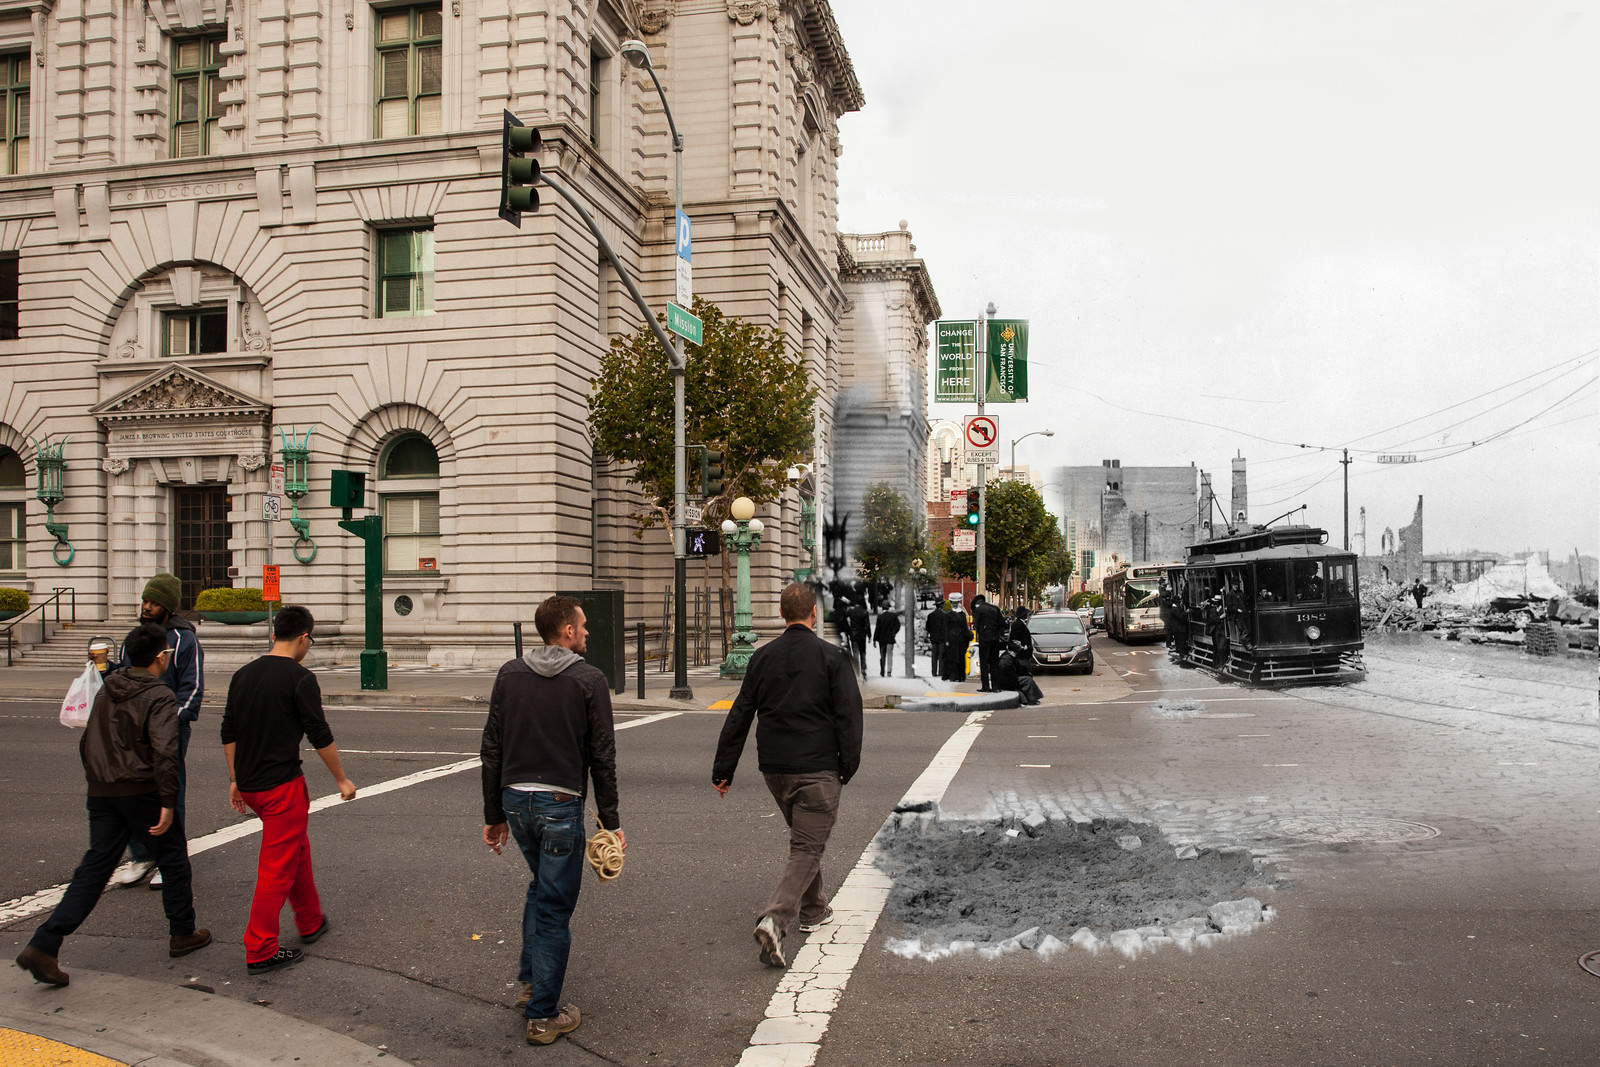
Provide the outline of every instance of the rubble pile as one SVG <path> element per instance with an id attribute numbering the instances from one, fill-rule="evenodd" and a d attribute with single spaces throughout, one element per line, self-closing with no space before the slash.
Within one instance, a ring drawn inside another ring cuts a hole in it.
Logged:
<path id="1" fill-rule="evenodd" d="M 931 959 L 969 951 L 988 957 L 1026 950 L 1046 958 L 1070 945 L 1093 952 L 1108 947 L 1130 956 L 1165 946 L 1191 950 L 1231 934 L 1244 933 L 1273 915 L 1251 891 L 1282 885 L 1268 867 L 1258 864 L 1247 848 L 1174 847 L 1154 825 L 1112 818 L 1049 819 L 1039 814 L 993 821 L 944 821 L 933 811 L 903 814 L 880 836 L 878 865 L 894 878 L 886 910 L 904 925 L 907 936 L 892 939 L 888 948 L 904 956 Z"/>
<path id="2" fill-rule="evenodd" d="M 1550 655 L 1597 650 L 1596 608 L 1571 598 L 1553 582 L 1535 556 L 1497 566 L 1473 582 L 1431 591 L 1418 608 L 1408 586 L 1384 579 L 1362 577 L 1360 584 L 1363 630 L 1425 631 L 1444 640 L 1522 647 L 1532 654 Z"/>

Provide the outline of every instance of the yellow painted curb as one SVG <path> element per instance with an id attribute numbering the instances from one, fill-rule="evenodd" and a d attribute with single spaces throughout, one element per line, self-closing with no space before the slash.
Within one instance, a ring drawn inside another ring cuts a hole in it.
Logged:
<path id="1" fill-rule="evenodd" d="M 124 1063 L 56 1041 L 8 1028 L 0 1027 L 0 1067 L 99 1067 L 128 1067 Z"/>

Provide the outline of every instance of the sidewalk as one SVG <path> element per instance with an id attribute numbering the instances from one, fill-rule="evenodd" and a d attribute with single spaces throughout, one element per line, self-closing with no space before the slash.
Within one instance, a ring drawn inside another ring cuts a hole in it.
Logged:
<path id="1" fill-rule="evenodd" d="M 390 666 L 386 690 L 362 690 L 357 666 L 320 667 L 313 660 L 308 663 L 316 673 L 327 706 L 349 706 L 486 707 L 495 675 L 494 669 Z M 865 708 L 897 706 L 906 711 L 967 711 L 1018 706 L 1016 692 L 980 693 L 976 670 L 967 683 L 948 683 L 932 678 L 926 655 L 916 658 L 917 677 L 876 677 L 876 649 L 869 652 L 873 675 L 860 681 Z M 622 693 L 612 693 L 615 710 L 629 712 L 725 710 L 738 693 L 740 680 L 720 678 L 716 666 L 691 668 L 687 673 L 693 700 L 673 700 L 668 695 L 673 685 L 672 671 L 660 671 L 654 663 L 646 665 L 644 698 L 638 696 L 638 678 L 630 668 Z M 0 669 L 0 695 L 18 698 L 61 699 L 81 668 L 18 666 Z M 220 707 L 225 700 L 228 679 L 239 664 L 208 662 L 205 705 Z M 897 657 L 896 670 L 904 674 L 904 656 Z"/>
<path id="2" fill-rule="evenodd" d="M 30 975 L 7 961 L 0 978 L 0 1062 L 19 1067 L 39 1067 L 80 1064 L 150 1067 L 211 1067 L 216 1064 L 251 1067 L 292 1063 L 304 1067 L 407 1067 L 402 1060 L 337 1033 L 263 1007 L 214 994 L 205 986 L 183 986 L 73 968 L 71 985 L 59 989 L 34 982 Z"/>

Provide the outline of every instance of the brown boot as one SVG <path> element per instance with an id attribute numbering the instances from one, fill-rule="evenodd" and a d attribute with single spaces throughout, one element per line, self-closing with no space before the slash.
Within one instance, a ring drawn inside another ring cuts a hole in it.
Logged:
<path id="1" fill-rule="evenodd" d="M 169 956 L 173 958 L 181 957 L 202 948 L 211 943 L 212 939 L 211 932 L 207 929 L 198 929 L 187 935 L 172 935 L 169 940 Z"/>
<path id="2" fill-rule="evenodd" d="M 70 980 L 69 975 L 59 969 L 57 957 L 46 954 L 30 945 L 15 958 L 19 968 L 29 971 L 37 982 L 62 987 L 68 985 Z"/>

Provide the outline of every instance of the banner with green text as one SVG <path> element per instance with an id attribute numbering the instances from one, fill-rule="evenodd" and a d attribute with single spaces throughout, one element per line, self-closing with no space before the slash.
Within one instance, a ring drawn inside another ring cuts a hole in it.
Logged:
<path id="1" fill-rule="evenodd" d="M 934 402 L 939 403 L 972 403 L 975 399 L 975 345 L 976 323 L 971 320 L 958 321 L 940 321 L 936 323 L 936 378 Z"/>
<path id="2" fill-rule="evenodd" d="M 1027 359 L 1029 321 L 992 319 L 987 322 L 986 345 L 987 366 L 985 399 L 987 403 L 1027 402 L 1028 396 Z"/>

